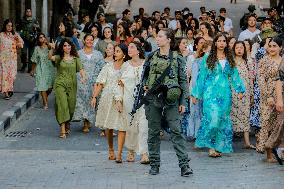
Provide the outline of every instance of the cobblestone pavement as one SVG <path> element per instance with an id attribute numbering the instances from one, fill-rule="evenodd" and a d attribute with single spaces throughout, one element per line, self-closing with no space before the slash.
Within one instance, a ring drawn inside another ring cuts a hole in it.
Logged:
<path id="1" fill-rule="evenodd" d="M 81 123 L 72 123 L 72 132 L 70 137 L 65 140 L 58 139 L 59 128 L 55 119 L 53 106 L 47 111 L 41 110 L 39 102 L 17 121 L 13 127 L 6 131 L 5 135 L 1 135 L 0 140 L 0 189 L 12 189 L 16 188 L 29 189 L 54 188 L 62 189 L 67 188 L 80 188 L 84 189 L 93 188 L 103 189 L 122 188 L 128 189 L 129 188 L 149 189 L 154 188 L 173 189 L 193 188 L 191 189 L 216 188 L 246 188 L 273 189 L 282 188 L 284 184 L 283 173 L 284 175 L 284 167 L 276 164 L 268 164 L 263 161 L 264 156 L 250 150 L 245 150 L 241 148 L 242 142 L 238 139 L 234 145 L 235 153 L 225 155 L 219 159 L 212 159 L 208 157 L 206 150 L 195 150 L 192 143 L 188 143 L 188 153 L 191 159 L 190 164 L 194 171 L 194 175 L 188 178 L 184 178 L 180 177 L 180 170 L 177 164 L 177 159 L 167 135 L 163 140 L 161 148 L 162 156 L 161 175 L 153 176 L 148 175 L 149 166 L 139 165 L 139 156 L 136 163 L 131 163 L 123 162 L 123 164 L 119 165 L 107 160 L 107 146 L 105 138 L 99 136 L 98 130 L 93 128 L 89 134 L 83 134 L 81 131 Z M 18 131 L 26 131 L 27 135 L 24 137 L 6 137 L 13 132 Z M 53 95 L 50 100 L 50 104 L 54 103 Z M 126 160 L 126 151 L 125 149 L 123 159 Z"/>

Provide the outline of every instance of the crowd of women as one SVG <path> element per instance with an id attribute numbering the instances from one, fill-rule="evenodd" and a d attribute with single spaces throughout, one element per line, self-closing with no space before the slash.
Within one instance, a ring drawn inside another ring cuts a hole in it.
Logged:
<path id="1" fill-rule="evenodd" d="M 144 8 L 139 8 L 139 15 L 135 16 L 134 22 L 130 20 L 130 10 L 123 11 L 123 17 L 113 24 L 107 23 L 103 14 L 98 14 L 96 22 L 90 22 L 87 14 L 82 16 L 82 32 L 72 27 L 72 36 L 66 36 L 66 23 L 60 21 L 59 28 L 59 36 L 48 44 L 45 34 L 41 33 L 37 35 L 37 44 L 32 57 L 33 67 L 32 74 L 35 75 L 36 86 L 41 95 L 44 109 L 48 109 L 48 96 L 53 88 L 55 95 L 55 114 L 60 127 L 59 138 L 66 138 L 70 133 L 70 121 L 83 121 L 83 132 L 88 133 L 92 125 L 101 129 L 106 136 L 108 142 L 109 160 L 114 160 L 118 163 L 122 163 L 122 153 L 124 145 L 128 148 L 127 161 L 131 162 L 135 160 L 135 154 L 141 154 L 141 164 L 149 164 L 147 143 L 148 133 L 148 125 L 144 109 L 140 108 L 133 118 L 129 115 L 134 101 L 133 94 L 136 86 L 140 81 L 144 62 L 148 55 L 159 48 L 159 43 L 155 40 L 159 34 L 163 33 L 162 28 L 171 28 L 175 36 L 175 43 L 171 48 L 179 53 L 185 60 L 188 79 L 188 88 L 190 96 L 186 97 L 188 102 L 181 124 L 181 129 L 185 137 L 190 141 L 194 141 L 196 147 L 201 148 L 205 147 L 209 149 L 208 156 L 213 157 L 221 157 L 223 153 L 233 152 L 232 144 L 234 135 L 243 134 L 244 142 L 244 148 L 257 150 L 262 153 L 267 152 L 267 162 L 276 162 L 272 152 L 277 147 L 283 147 L 284 141 L 282 84 L 284 64 L 281 56 L 282 40 L 281 36 L 266 36 L 256 43 L 249 39 L 237 41 L 233 34 L 231 25 L 224 14 L 225 9 L 220 9 L 220 16 L 216 16 L 216 11 L 207 12 L 203 6 L 198 20 L 186 7 L 183 11 L 176 10 L 174 19 L 170 14 L 170 8 L 166 7 L 163 13 L 156 11 L 150 16 L 144 13 Z M 22 47 L 22 39 L 14 32 L 11 20 L 6 20 L 0 36 L 0 90 L 8 97 L 13 85 L 16 72 L 14 68 L 16 64 L 16 56 L 10 55 L 11 52 L 16 53 L 16 47 Z M 251 144 L 252 126 L 257 128 L 256 145 Z M 117 130 L 117 153 L 115 153 L 113 144 L 114 130 Z M 284 153 L 280 151 L 282 160 Z M 7 70 L 14 72 L 9 75 Z"/>

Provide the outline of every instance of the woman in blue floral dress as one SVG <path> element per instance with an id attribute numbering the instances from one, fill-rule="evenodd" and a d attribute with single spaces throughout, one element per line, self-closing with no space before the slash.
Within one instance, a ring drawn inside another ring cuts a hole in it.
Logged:
<path id="1" fill-rule="evenodd" d="M 85 47 L 78 52 L 81 62 L 86 73 L 86 83 L 78 82 L 77 93 L 76 106 L 74 115 L 72 120 L 83 120 L 84 122 L 82 131 L 88 134 L 91 123 L 95 123 L 95 108 L 92 107 L 90 103 L 92 95 L 92 90 L 96 80 L 101 70 L 105 63 L 104 59 L 102 55 L 99 51 L 93 49 L 94 37 L 88 33 L 84 38 Z M 80 81 L 80 77 L 81 76 L 77 75 L 77 80 Z"/>
<path id="2" fill-rule="evenodd" d="M 192 90 L 191 94 L 193 103 L 196 104 L 198 99 L 203 100 L 203 113 L 202 122 L 197 134 L 196 147 L 205 147 L 209 148 L 209 157 L 220 157 L 222 153 L 229 153 L 233 151 L 232 146 L 232 141 L 233 133 L 232 124 L 230 116 L 232 103 L 232 98 L 231 85 L 235 92 L 239 94 L 239 98 L 242 98 L 243 94 L 245 91 L 245 87 L 240 77 L 230 50 L 229 50 L 226 36 L 222 34 L 218 34 L 215 38 L 209 55 L 204 57 L 202 62 L 200 65 L 200 69 L 196 84 Z"/>

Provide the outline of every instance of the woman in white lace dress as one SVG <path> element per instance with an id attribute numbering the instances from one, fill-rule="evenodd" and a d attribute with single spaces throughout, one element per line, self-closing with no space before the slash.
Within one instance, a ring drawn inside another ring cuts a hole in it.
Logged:
<path id="1" fill-rule="evenodd" d="M 148 148 L 147 144 L 148 134 L 148 122 L 145 115 L 145 111 L 143 107 L 142 107 L 134 114 L 133 121 L 130 115 L 134 102 L 134 91 L 136 86 L 140 81 L 143 68 L 144 60 L 144 51 L 140 42 L 131 42 L 128 47 L 128 54 L 130 57 L 132 59 L 124 63 L 121 69 L 121 77 L 119 81 L 119 86 L 117 98 L 122 104 L 123 110 L 122 114 L 123 116 L 124 124 L 127 125 L 126 140 L 125 144 L 128 150 L 127 162 L 135 162 L 135 152 L 141 156 L 142 154 L 140 164 L 149 164 L 148 153 Z"/>
<path id="2" fill-rule="evenodd" d="M 97 113 L 96 118 L 96 126 L 104 130 L 105 128 L 109 147 L 109 160 L 116 160 L 117 163 L 122 163 L 122 151 L 125 140 L 126 130 L 126 126 L 123 122 L 122 117 L 122 108 L 117 105 L 115 96 L 119 78 L 121 77 L 121 67 L 123 63 L 128 60 L 128 56 L 127 47 L 125 44 L 121 44 L 115 47 L 115 53 L 114 55 L 115 59 L 114 63 L 107 63 L 102 69 L 98 77 L 94 88 L 91 102 L 93 107 L 95 107 L 97 102 L 97 98 L 101 93 L 101 96 L 99 100 Z M 117 156 L 115 156 L 113 145 L 113 130 L 118 130 L 118 149 Z"/>

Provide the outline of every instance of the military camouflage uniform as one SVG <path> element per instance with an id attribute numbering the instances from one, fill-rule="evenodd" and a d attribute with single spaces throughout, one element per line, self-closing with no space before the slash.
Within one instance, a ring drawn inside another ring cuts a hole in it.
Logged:
<path id="1" fill-rule="evenodd" d="M 148 145 L 150 164 L 152 166 L 160 167 L 160 136 L 162 114 L 166 118 L 170 131 L 171 139 L 179 161 L 179 167 L 188 166 L 188 156 L 186 150 L 185 143 L 185 139 L 181 133 L 181 124 L 182 114 L 179 113 L 178 110 L 179 105 L 186 105 L 186 99 L 188 95 L 187 83 L 186 76 L 185 68 L 182 57 L 175 52 L 174 51 L 173 56 L 172 68 L 174 72 L 175 78 L 180 85 L 183 92 L 179 99 L 174 104 L 170 105 L 165 105 L 164 101 L 153 94 L 149 99 L 149 104 L 145 105 L 145 109 L 146 117 L 148 121 Z M 150 56 L 150 69 L 148 77 L 146 81 L 146 85 L 150 89 L 155 81 L 164 71 L 170 63 L 170 59 L 168 56 L 160 55 L 159 49 Z M 168 79 L 167 75 L 164 80 Z"/>

